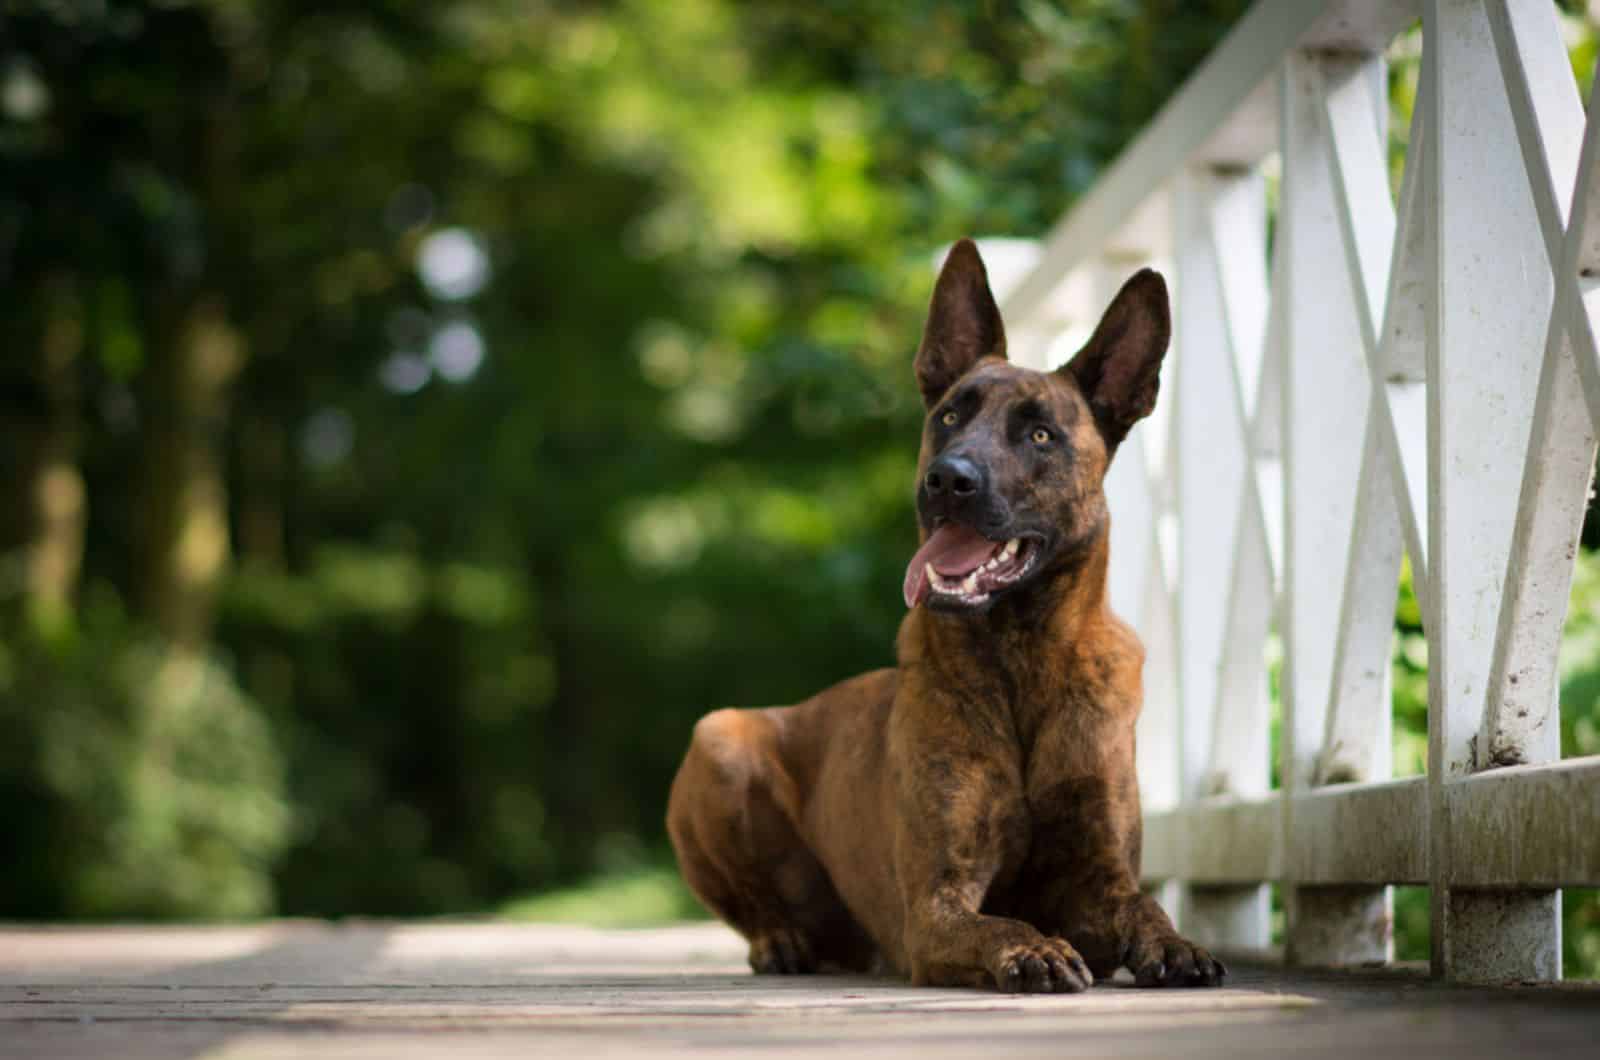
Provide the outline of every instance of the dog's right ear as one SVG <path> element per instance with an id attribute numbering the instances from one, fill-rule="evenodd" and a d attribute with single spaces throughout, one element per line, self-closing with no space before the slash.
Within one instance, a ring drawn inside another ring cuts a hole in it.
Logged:
<path id="1" fill-rule="evenodd" d="M 984 356 L 1006 357 L 1006 342 L 999 310 L 989 287 L 985 268 L 974 241 L 964 238 L 951 247 L 937 280 L 921 344 L 914 363 L 916 378 L 926 407 L 931 408 L 956 380 Z"/>

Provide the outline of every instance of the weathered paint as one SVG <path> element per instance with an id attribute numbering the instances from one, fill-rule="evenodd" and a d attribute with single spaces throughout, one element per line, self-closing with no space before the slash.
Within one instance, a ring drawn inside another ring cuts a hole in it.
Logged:
<path id="1" fill-rule="evenodd" d="M 1177 266 L 1177 370 L 1161 406 L 1173 418 L 1124 469 L 1112 540 L 1129 542 L 1118 596 L 1147 643 L 1147 714 L 1138 731 L 1145 802 L 1144 876 L 1201 936 L 1249 948 L 1259 939 L 1266 880 L 1285 886 L 1290 957 L 1307 962 L 1365 962 L 1389 953 L 1391 884 L 1429 884 L 1434 898 L 1435 971 L 1468 982 L 1559 978 L 1558 886 L 1600 886 L 1600 759 L 1555 763 L 1555 657 L 1600 418 L 1600 281 L 1600 118 L 1585 124 L 1549 0 L 1262 0 L 1047 239 L 1036 265 L 1005 301 L 1009 326 L 1050 336 L 1050 313 L 1093 287 L 1109 261 L 1164 259 Z M 1394 565 L 1408 552 L 1431 654 L 1429 775 L 1388 781 L 1387 651 Z M 1388 199 L 1381 56 L 1394 34 L 1425 14 L 1423 66 L 1398 209 Z M 1272 627 L 1283 637 L 1285 791 L 1263 789 L 1266 726 L 1257 679 Z M 1261 247 L 1256 199 L 1278 166 L 1284 191 L 1270 263 Z"/>

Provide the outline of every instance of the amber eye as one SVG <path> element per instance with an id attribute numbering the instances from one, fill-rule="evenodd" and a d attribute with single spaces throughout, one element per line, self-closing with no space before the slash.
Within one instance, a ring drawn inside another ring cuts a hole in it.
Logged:
<path id="1" fill-rule="evenodd" d="M 1038 427 L 1033 430 L 1031 437 L 1036 444 L 1044 445 L 1050 441 L 1052 436 L 1048 430 L 1042 427 Z"/>
<path id="2" fill-rule="evenodd" d="M 954 426 L 959 418 L 957 412 L 953 410 L 947 410 L 941 417 L 941 423 L 946 426 Z"/>

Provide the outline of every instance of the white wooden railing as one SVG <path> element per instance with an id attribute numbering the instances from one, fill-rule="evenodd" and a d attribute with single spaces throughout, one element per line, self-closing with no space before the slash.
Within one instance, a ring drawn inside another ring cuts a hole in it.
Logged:
<path id="1" fill-rule="evenodd" d="M 1599 124 L 1586 121 L 1550 0 L 1262 0 L 1052 233 L 1003 303 L 1015 357 L 1043 367 L 1076 350 L 1119 282 L 1138 264 L 1156 263 L 1174 284 L 1175 335 L 1157 415 L 1128 439 L 1108 483 L 1114 520 L 1112 594 L 1149 649 L 1139 760 L 1146 808 L 1144 870 L 1190 933 L 1226 949 L 1267 947 L 1269 882 L 1282 886 L 1287 959 L 1310 964 L 1368 963 L 1392 957 L 1392 884 L 1430 887 L 1434 973 L 1463 981 L 1549 980 L 1561 976 L 1559 887 L 1600 885 L 1600 758 L 1559 761 L 1557 652 L 1595 455 L 1600 379 L 1595 337 L 1600 249 Z M 1428 774 L 1391 780 L 1390 651 L 1401 557 L 1408 555 L 1429 645 Z M 1422 20 L 1421 76 L 1398 203 L 1389 188 L 1386 48 Z M 1267 652 L 1281 643 L 1281 790 L 1269 790 Z"/>

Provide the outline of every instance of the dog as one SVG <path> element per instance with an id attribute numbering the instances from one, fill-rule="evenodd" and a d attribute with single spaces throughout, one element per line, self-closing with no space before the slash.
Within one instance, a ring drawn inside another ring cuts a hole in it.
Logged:
<path id="1" fill-rule="evenodd" d="M 1107 603 L 1109 517 L 1102 480 L 1120 441 L 1154 406 L 1171 324 L 1166 286 L 1158 272 L 1142 269 L 1121 288 L 1083 349 L 1056 372 L 1033 371 L 1009 363 L 1001 317 L 976 245 L 965 239 L 951 249 L 937 280 L 914 370 L 926 411 L 915 496 L 922 541 L 907 569 L 896 667 L 856 676 L 792 707 L 715 711 L 701 719 L 670 791 L 667 825 L 683 877 L 703 903 L 745 937 L 755 973 L 894 970 L 919 985 L 992 987 L 1009 992 L 1078 992 L 1126 967 L 1140 986 L 1218 985 L 1227 973 L 1221 961 L 1179 935 L 1160 905 L 1140 890 L 1141 817 L 1135 767 L 1135 722 L 1142 704 L 1143 645 Z"/>

